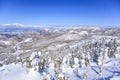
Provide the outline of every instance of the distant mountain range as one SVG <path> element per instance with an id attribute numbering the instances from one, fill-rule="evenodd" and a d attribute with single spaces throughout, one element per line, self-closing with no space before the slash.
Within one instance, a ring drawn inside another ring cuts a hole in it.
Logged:
<path id="1" fill-rule="evenodd" d="M 117 28 L 113 27 L 115 28 L 107 28 L 101 27 L 95 26 L 97 27 L 93 26 L 87 26 L 73 25 L 55 25 L 45 26 L 39 25 L 41 26 L 35 25 L 27 25 L 15 23 L 16 24 L 4 24 L 0 25 L 0 34 L 14 35 L 17 34 L 28 32 L 32 32 L 33 31 L 38 32 L 42 34 L 51 33 L 61 33 L 72 32 L 76 32 L 74 33 L 79 32 L 82 30 L 82 31 L 85 30 L 86 31 L 87 29 L 87 32 L 91 32 L 91 29 L 94 33 L 94 31 L 98 32 L 96 31 L 104 32 L 104 31 L 108 33 L 112 31 L 113 34 L 117 32 L 117 35 L 119 33 L 120 29 L 120 28 L 116 27 Z"/>
<path id="2" fill-rule="evenodd" d="M 8 33 L 13 34 L 17 34 L 25 32 L 28 32 L 35 31 L 43 33 L 44 32 L 49 29 L 45 28 L 47 27 L 37 26 L 32 26 L 20 24 L 2 24 L 4 25 L 0 25 L 0 34 L 10 34 Z"/>

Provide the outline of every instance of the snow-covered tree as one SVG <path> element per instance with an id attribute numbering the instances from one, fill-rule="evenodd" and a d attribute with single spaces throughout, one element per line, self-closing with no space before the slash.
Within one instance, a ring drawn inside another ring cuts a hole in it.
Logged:
<path id="1" fill-rule="evenodd" d="M 78 68 L 79 66 L 79 59 L 76 57 L 74 57 L 74 61 L 73 68 Z"/>
<path id="2" fill-rule="evenodd" d="M 31 64 L 36 71 L 39 71 L 40 61 L 40 53 L 35 52 L 34 51 L 30 57 L 31 63 Z"/>
<path id="3" fill-rule="evenodd" d="M 51 76 L 50 73 L 47 73 L 47 74 L 44 80 L 51 80 Z"/>

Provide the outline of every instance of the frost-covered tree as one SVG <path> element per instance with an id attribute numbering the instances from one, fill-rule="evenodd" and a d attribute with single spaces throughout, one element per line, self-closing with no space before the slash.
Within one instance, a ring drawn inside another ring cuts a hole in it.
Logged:
<path id="1" fill-rule="evenodd" d="M 52 78 L 50 74 L 51 73 L 47 73 L 47 74 L 44 80 L 51 80 Z"/>
<path id="2" fill-rule="evenodd" d="M 83 73 L 82 78 L 82 80 L 87 80 L 88 72 L 84 72 L 86 73 Z"/>
<path id="3" fill-rule="evenodd" d="M 84 67 L 85 65 L 85 58 L 84 54 L 81 54 L 81 59 L 80 57 L 79 63 L 80 67 Z"/>
<path id="4" fill-rule="evenodd" d="M 57 78 L 57 80 L 68 80 L 68 79 L 65 75 L 65 73 L 58 73 Z"/>
<path id="5" fill-rule="evenodd" d="M 40 61 L 40 57 L 41 53 L 33 52 L 31 56 L 30 57 L 32 67 L 37 71 L 39 71 Z"/>
<path id="6" fill-rule="evenodd" d="M 74 61 L 73 68 L 78 68 L 79 66 L 79 59 L 76 57 L 73 58 Z"/>

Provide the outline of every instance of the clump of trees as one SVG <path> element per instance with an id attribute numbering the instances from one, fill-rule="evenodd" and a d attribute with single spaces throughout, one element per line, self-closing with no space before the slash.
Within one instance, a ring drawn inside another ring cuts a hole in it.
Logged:
<path id="1" fill-rule="evenodd" d="M 120 44 L 117 39 L 111 38 L 102 38 L 98 39 L 94 39 L 84 40 L 80 42 L 80 41 L 70 44 L 66 45 L 63 47 L 58 48 L 52 51 L 53 50 L 45 50 L 37 52 L 33 52 L 30 57 L 30 61 L 32 68 L 33 68 L 37 71 L 42 71 L 46 72 L 46 75 L 51 76 L 51 73 L 47 70 L 50 68 L 52 68 L 54 70 L 55 78 L 61 80 L 66 80 L 68 79 L 65 73 L 67 71 L 64 69 L 67 65 L 67 67 L 72 68 L 79 76 L 79 71 L 78 69 L 86 66 L 86 67 L 91 65 L 91 63 L 96 63 L 96 64 L 99 68 L 99 72 L 100 76 L 102 75 L 102 71 L 104 64 L 105 60 L 107 60 L 109 58 L 116 58 L 116 54 L 120 54 Z M 85 79 L 86 79 L 88 74 L 87 72 L 82 75 L 81 76 Z"/>

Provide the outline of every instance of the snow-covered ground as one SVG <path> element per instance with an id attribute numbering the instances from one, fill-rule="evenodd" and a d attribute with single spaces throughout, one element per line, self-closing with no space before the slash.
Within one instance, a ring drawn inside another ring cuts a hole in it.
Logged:
<path id="1" fill-rule="evenodd" d="M 10 45 L 11 43 L 11 41 L 6 41 L 0 40 L 0 43 L 2 43 L 6 45 Z"/>
<path id="2" fill-rule="evenodd" d="M 22 63 L 14 64 L 14 63 L 9 65 L 5 65 L 2 67 L 0 67 L 0 80 L 41 80 L 43 76 L 41 76 L 39 72 L 32 70 L 34 69 L 30 69 L 28 70 L 25 66 L 25 65 L 20 64 Z"/>
<path id="3" fill-rule="evenodd" d="M 120 58 L 115 58 L 117 59 L 110 58 L 112 59 L 107 60 L 103 66 L 102 72 L 100 74 L 99 71 L 99 67 L 97 65 L 93 64 L 91 64 L 87 66 L 85 66 L 81 68 L 71 68 L 71 67 L 67 65 L 63 65 L 63 70 L 64 74 L 62 74 L 62 73 L 58 75 L 60 76 L 64 76 L 65 75 L 67 78 L 67 80 L 84 80 L 82 79 L 87 80 L 120 80 Z M 49 77 L 50 79 L 50 80 L 56 77 L 54 76 L 59 74 L 55 73 L 57 74 L 55 74 L 54 68 L 52 68 L 52 66 L 46 70 L 48 71 L 43 72 L 45 71 L 39 72 L 35 71 L 34 68 L 29 69 L 25 67 L 25 64 L 19 63 L 15 64 L 13 63 L 11 64 L 2 66 L 1 68 L 0 66 L 0 80 L 42 80 Z M 47 73 L 48 72 L 50 73 Z"/>

